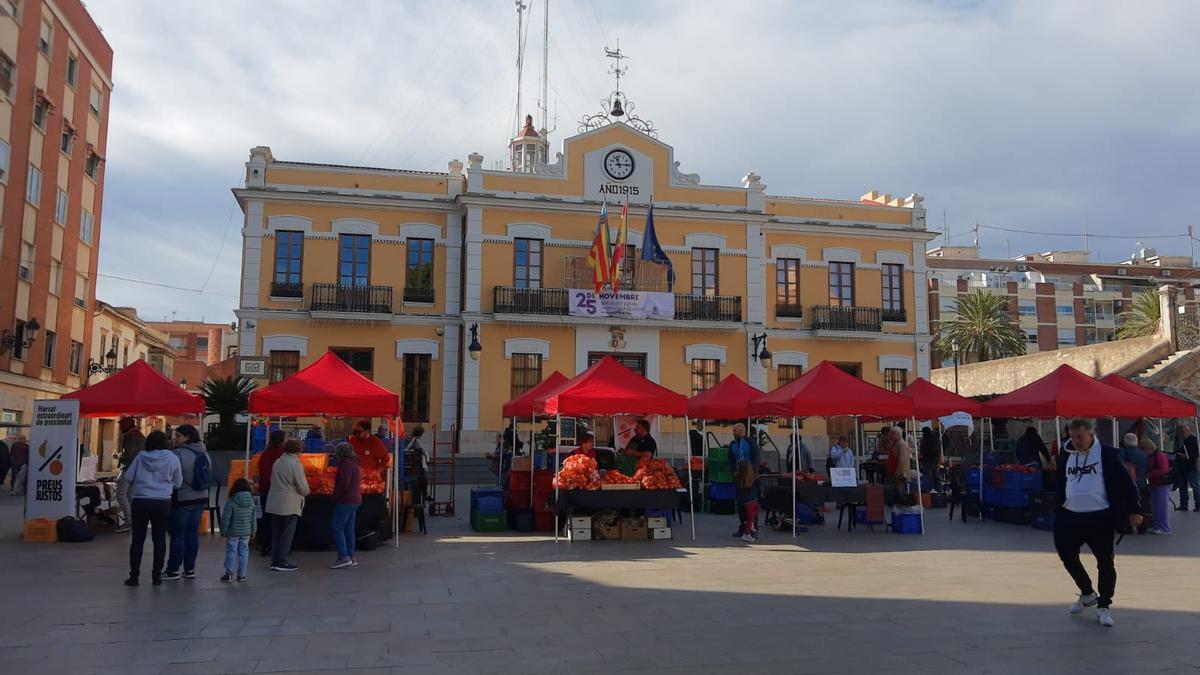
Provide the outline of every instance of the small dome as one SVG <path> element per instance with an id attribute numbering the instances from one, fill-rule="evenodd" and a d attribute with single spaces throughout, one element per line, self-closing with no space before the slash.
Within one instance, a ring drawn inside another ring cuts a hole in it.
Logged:
<path id="1" fill-rule="evenodd" d="M 526 115 L 524 127 L 518 135 L 518 137 L 527 137 L 538 138 L 539 136 L 538 132 L 534 129 L 532 115 Z"/>

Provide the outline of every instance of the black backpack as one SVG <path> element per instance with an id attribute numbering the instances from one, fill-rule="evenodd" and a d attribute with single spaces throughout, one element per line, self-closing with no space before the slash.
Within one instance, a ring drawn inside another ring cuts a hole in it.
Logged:
<path id="1" fill-rule="evenodd" d="M 67 516 L 57 521 L 58 542 L 77 543 L 88 542 L 94 539 L 94 533 L 85 521 L 77 519 L 71 516 Z"/>
<path id="2" fill-rule="evenodd" d="M 190 485 L 191 489 L 195 491 L 206 491 L 211 487 L 212 483 L 211 464 L 208 455 L 204 452 L 197 452 L 188 448 L 194 453 L 193 476 Z"/>

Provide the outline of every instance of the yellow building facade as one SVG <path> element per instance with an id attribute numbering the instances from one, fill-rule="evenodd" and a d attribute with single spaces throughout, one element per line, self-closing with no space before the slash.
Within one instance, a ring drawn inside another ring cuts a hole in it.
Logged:
<path id="1" fill-rule="evenodd" d="M 266 146 L 252 149 L 243 186 L 233 190 L 244 214 L 239 350 L 242 357 L 265 357 L 270 380 L 282 378 L 332 349 L 371 379 L 400 393 L 406 421 L 457 429 L 463 453 L 488 451 L 505 423 L 501 405 L 556 370 L 571 377 L 607 353 L 674 391 L 690 395 L 733 373 L 761 389 L 773 389 L 823 360 L 834 361 L 874 384 L 896 388 L 930 370 L 925 254 L 929 234 L 920 195 L 899 198 L 873 193 L 848 201 L 767 195 L 762 179 L 750 171 L 737 186 L 706 185 L 699 176 L 681 172 L 672 147 L 619 121 L 566 139 L 555 163 L 514 161 L 523 171 L 488 170 L 479 154 L 450 162 L 445 174 L 277 161 Z M 629 197 L 627 261 L 621 272 L 622 292 L 655 294 L 673 308 L 665 318 L 589 317 L 575 303 L 592 284 L 585 262 L 605 200 L 614 238 L 624 198 Z M 664 266 L 639 259 L 650 200 L 658 241 L 672 263 L 677 281 L 669 290 Z M 521 143 L 548 145 L 530 126 L 513 141 L 517 158 Z M 753 345 L 754 335 L 766 335 L 772 362 L 765 367 Z M 808 421 L 804 433 L 823 448 L 826 423 Z"/>

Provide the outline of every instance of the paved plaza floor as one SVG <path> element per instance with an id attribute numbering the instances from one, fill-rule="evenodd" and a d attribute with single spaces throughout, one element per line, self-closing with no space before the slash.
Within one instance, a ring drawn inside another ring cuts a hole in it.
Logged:
<path id="1" fill-rule="evenodd" d="M 138 674 L 315 671 L 373 673 L 522 673 L 625 672 L 715 673 L 1018 673 L 1137 672 L 1200 673 L 1200 513 L 1175 514 L 1173 537 L 1127 537 L 1118 550 L 1119 583 L 1113 630 L 1097 626 L 1092 610 L 1073 618 L 1066 612 L 1075 592 L 1052 550 L 1050 533 L 995 523 L 948 523 L 946 510 L 929 512 L 926 536 L 906 536 L 861 530 L 849 535 L 828 525 L 798 537 L 766 531 L 757 545 L 731 538 L 733 516 L 698 515 L 695 543 L 687 527 L 677 527 L 675 541 L 555 543 L 544 536 L 472 534 L 464 517 L 431 519 L 429 536 L 404 535 L 397 547 L 362 553 L 358 569 L 330 571 L 331 553 L 296 553 L 296 573 L 269 573 L 263 558 L 253 557 L 247 584 L 219 584 L 223 546 L 220 538 L 203 536 L 198 578 L 152 587 L 125 588 L 128 535 L 103 534 L 90 544 L 33 545 L 18 541 L 20 502 L 4 494 L 0 509 L 0 673 Z"/>

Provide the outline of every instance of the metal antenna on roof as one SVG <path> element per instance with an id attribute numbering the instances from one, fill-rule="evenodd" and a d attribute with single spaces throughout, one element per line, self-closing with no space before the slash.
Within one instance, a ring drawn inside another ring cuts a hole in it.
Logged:
<path id="1" fill-rule="evenodd" d="M 548 55 L 549 33 L 549 6 L 550 0 L 544 0 L 543 50 L 541 82 L 541 98 L 540 107 L 542 114 L 542 130 L 549 130 L 548 97 Z"/>

